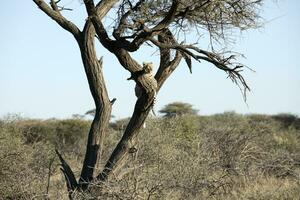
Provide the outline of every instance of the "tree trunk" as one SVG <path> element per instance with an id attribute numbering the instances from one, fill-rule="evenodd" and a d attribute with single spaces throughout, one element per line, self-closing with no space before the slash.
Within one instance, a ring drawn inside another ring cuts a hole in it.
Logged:
<path id="1" fill-rule="evenodd" d="M 150 111 L 155 97 L 155 90 L 151 93 L 143 93 L 141 97 L 137 101 L 135 107 L 134 112 L 129 122 L 121 139 L 112 153 L 103 170 L 97 177 L 97 181 L 106 181 L 111 175 L 116 174 L 118 170 L 122 167 L 127 159 L 129 152 L 131 148 L 135 148 L 136 142 L 136 138 Z M 149 107 L 145 107 L 146 104 Z"/>
<path id="2" fill-rule="evenodd" d="M 79 182 L 80 189 L 85 190 L 90 182 L 92 181 L 96 163 L 100 161 L 99 157 L 101 153 L 103 142 L 111 114 L 111 108 L 112 103 L 110 102 L 106 88 L 102 70 L 102 60 L 97 58 L 94 45 L 95 32 L 93 27 L 91 23 L 87 23 L 83 31 L 81 39 L 79 43 L 82 59 L 84 66 L 89 85 L 90 90 L 92 94 L 95 103 L 96 111 L 95 116 L 93 121 L 88 135 L 87 146 L 86 152 Z"/>

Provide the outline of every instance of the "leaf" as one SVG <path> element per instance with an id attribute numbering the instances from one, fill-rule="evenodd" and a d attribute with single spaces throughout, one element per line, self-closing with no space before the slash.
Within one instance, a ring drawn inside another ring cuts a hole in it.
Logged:
<path id="1" fill-rule="evenodd" d="M 191 56 L 185 53 L 183 55 L 186 63 L 189 69 L 191 74 L 192 74 L 192 63 Z"/>

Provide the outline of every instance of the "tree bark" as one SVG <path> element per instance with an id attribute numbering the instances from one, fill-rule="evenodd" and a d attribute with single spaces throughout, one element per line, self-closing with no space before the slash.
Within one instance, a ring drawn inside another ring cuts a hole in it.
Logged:
<path id="1" fill-rule="evenodd" d="M 129 150 L 132 148 L 135 148 L 137 136 L 152 107 L 155 96 L 155 91 L 149 93 L 143 92 L 142 96 L 137 100 L 133 114 L 129 122 L 121 139 L 115 148 L 107 162 L 103 170 L 97 177 L 97 181 L 104 182 L 118 171 L 124 164 L 129 154 Z M 145 107 L 146 104 L 149 107 Z"/>
<path id="2" fill-rule="evenodd" d="M 93 25 L 90 23 L 86 23 L 82 35 L 79 45 L 81 51 L 81 55 L 85 70 L 89 85 L 90 90 L 92 94 L 95 103 L 96 111 L 95 116 L 93 121 L 88 135 L 87 146 L 86 152 L 82 169 L 79 181 L 79 185 L 80 189 L 85 190 L 90 182 L 93 180 L 93 176 L 95 169 L 96 163 L 100 161 L 99 157 L 101 153 L 103 142 L 111 114 L 111 110 L 112 104 L 109 99 L 103 75 L 102 68 L 102 60 L 97 58 L 94 45 L 95 31 Z"/>

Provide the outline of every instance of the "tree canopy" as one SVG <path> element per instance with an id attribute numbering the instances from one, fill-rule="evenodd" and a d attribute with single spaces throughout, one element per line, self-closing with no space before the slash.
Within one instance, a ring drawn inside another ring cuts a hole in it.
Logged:
<path id="1" fill-rule="evenodd" d="M 143 0 L 135 1 L 123 0 L 117 8 L 118 17 L 115 21 L 118 26 L 117 32 L 125 36 L 132 34 L 132 37 L 136 32 L 146 30 L 154 31 L 166 27 L 171 28 L 173 32 L 180 31 L 189 31 L 194 28 L 202 30 L 205 29 L 215 38 L 224 36 L 225 31 L 233 28 L 244 29 L 252 28 L 257 26 L 257 21 L 259 17 L 259 12 L 262 0 L 202 0 L 198 1 L 188 0 L 159 0 L 155 1 L 151 0 Z"/>

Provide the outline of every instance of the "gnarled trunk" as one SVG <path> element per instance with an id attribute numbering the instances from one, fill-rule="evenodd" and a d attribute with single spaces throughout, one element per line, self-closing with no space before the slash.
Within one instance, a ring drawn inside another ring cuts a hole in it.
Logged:
<path id="1" fill-rule="evenodd" d="M 83 31 L 81 39 L 79 43 L 82 59 L 84 65 L 85 71 L 88 81 L 90 90 L 92 94 L 95 103 L 96 111 L 88 136 L 86 152 L 79 182 L 79 187 L 84 190 L 87 188 L 88 184 L 92 181 L 95 168 L 97 162 L 99 162 L 99 156 L 101 155 L 101 151 L 105 134 L 109 121 L 111 114 L 111 105 L 106 88 L 102 70 L 102 60 L 97 58 L 94 45 L 95 32 L 93 27 L 91 23 L 87 23 Z"/>
<path id="2" fill-rule="evenodd" d="M 105 166 L 102 172 L 97 176 L 97 180 L 102 182 L 107 180 L 111 175 L 116 173 L 124 164 L 129 154 L 131 148 L 135 148 L 136 142 L 137 142 L 136 138 L 148 115 L 152 107 L 153 102 L 155 97 L 155 93 L 154 91 L 151 93 L 143 93 L 141 97 L 137 100 L 133 114 L 129 122 L 121 139 L 115 148 Z M 146 104 L 149 107 L 145 107 Z"/>

